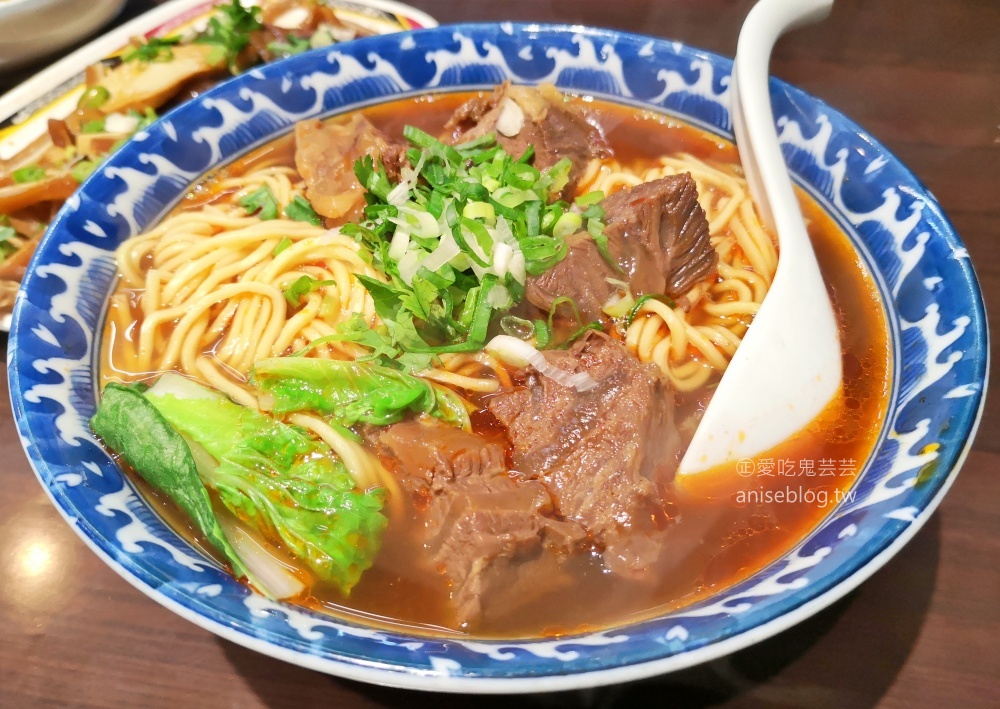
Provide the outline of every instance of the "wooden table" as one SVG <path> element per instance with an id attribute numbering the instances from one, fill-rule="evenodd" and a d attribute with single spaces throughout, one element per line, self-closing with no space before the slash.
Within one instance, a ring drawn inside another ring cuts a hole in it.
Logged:
<path id="1" fill-rule="evenodd" d="M 808 621 L 756 647 L 702 667 L 650 681 L 580 693 L 527 697 L 515 701 L 540 707 L 689 706 L 912 707 L 1000 706 L 1000 398 L 993 396 L 965 468 L 937 514 L 894 560 L 850 596 Z M 511 699 L 437 696 L 373 687 L 336 679 L 267 658 L 215 637 L 152 602 L 113 573 L 85 547 L 50 505 L 23 456 L 8 407 L 3 407 L 0 424 L 0 706 L 177 707 L 248 707 L 503 706 Z M 838 0 L 830 20 L 780 41 L 772 71 L 851 116 L 898 155 L 933 190 L 967 245 L 989 303 L 1000 311 L 1000 4 L 992 0 Z M 410 0 L 442 21 L 497 20 L 557 21 L 614 27 L 666 37 L 732 56 L 741 22 L 753 3 L 747 0 Z M 152 3 L 131 2 L 130 17 Z M 0 78 L 8 89 L 14 76 Z"/>

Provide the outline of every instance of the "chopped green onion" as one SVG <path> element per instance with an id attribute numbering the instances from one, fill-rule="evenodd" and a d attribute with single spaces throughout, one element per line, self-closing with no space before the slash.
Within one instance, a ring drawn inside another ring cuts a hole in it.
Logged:
<path id="1" fill-rule="evenodd" d="M 523 189 L 531 189 L 540 178 L 540 173 L 537 169 L 530 165 L 518 162 L 509 167 L 508 182 L 512 187 Z"/>
<path id="2" fill-rule="evenodd" d="M 37 182 L 45 178 L 46 174 L 46 170 L 38 165 L 29 165 L 11 172 L 11 177 L 16 184 L 21 184 Z"/>
<path id="3" fill-rule="evenodd" d="M 545 321 L 540 319 L 534 320 L 535 340 L 535 344 L 538 349 L 545 349 L 551 340 L 551 330 Z"/>
<path id="4" fill-rule="evenodd" d="M 560 238 L 565 238 L 578 232 L 582 226 L 582 219 L 580 215 L 574 212 L 565 212 L 555 223 L 552 230 L 553 236 Z"/>
<path id="5" fill-rule="evenodd" d="M 418 147 L 422 148 L 429 151 L 435 156 L 443 157 L 446 161 L 454 164 L 458 164 L 462 162 L 463 158 L 456 148 L 447 145 L 436 139 L 425 132 L 413 126 L 408 125 L 404 127 L 403 134 L 405 138 Z"/>
<path id="6" fill-rule="evenodd" d="M 583 320 L 578 307 L 574 300 L 567 296 L 561 296 L 554 299 L 551 304 L 549 309 L 548 322 L 549 330 L 553 329 L 553 321 L 560 306 L 565 305 L 569 306 L 572 312 L 573 317 L 578 324 L 582 324 Z"/>
<path id="7" fill-rule="evenodd" d="M 676 304 L 669 296 L 662 294 L 648 294 L 640 297 L 636 300 L 635 304 L 626 318 L 627 325 L 631 325 L 645 303 L 650 300 L 657 300 L 663 302 L 671 308 L 675 308 Z"/>
<path id="8" fill-rule="evenodd" d="M 529 320 L 513 315 L 509 314 L 504 316 L 500 320 L 500 326 L 504 333 L 522 340 L 526 340 L 533 336 L 535 332 L 534 324 Z"/>
<path id="9" fill-rule="evenodd" d="M 293 245 L 294 242 L 289 238 L 285 237 L 279 243 L 272 252 L 272 256 L 277 256 L 281 253 L 288 248 Z"/>
<path id="10" fill-rule="evenodd" d="M 599 190 L 595 190 L 579 196 L 575 198 L 574 203 L 581 206 L 587 206 L 600 203 L 604 198 L 604 192 Z"/>
<path id="11" fill-rule="evenodd" d="M 105 129 L 105 122 L 104 118 L 99 120 L 94 120 L 84 123 L 81 127 L 81 132 L 84 134 L 102 133 Z"/>
<path id="12" fill-rule="evenodd" d="M 480 136 L 472 140 L 453 146 L 456 151 L 465 152 L 484 147 L 493 145 L 496 141 L 495 133 L 490 132 Z"/>
<path id="13" fill-rule="evenodd" d="M 566 349 L 581 336 L 585 333 L 592 330 L 599 331 L 603 331 L 604 327 L 602 323 L 598 321 L 593 321 L 582 326 L 571 334 L 566 340 L 558 345 L 556 349 Z"/>
<path id="14" fill-rule="evenodd" d="M 480 219 L 490 226 L 495 226 L 496 222 L 496 213 L 493 205 L 487 202 L 477 201 L 470 201 L 464 208 L 462 213 L 465 218 L 472 219 Z"/>
<path id="15" fill-rule="evenodd" d="M 366 191 L 363 223 L 342 226 L 341 232 L 367 247 L 360 254 L 379 272 L 380 278 L 358 277 L 372 298 L 392 353 L 378 345 L 383 361 L 390 360 L 403 367 L 418 362 L 428 365 L 427 356 L 447 352 L 468 352 L 483 348 L 491 323 L 502 317 L 501 326 L 544 345 L 552 343 L 551 327 L 503 314 L 525 297 L 526 277 L 541 274 L 565 257 L 569 249 L 566 237 L 581 230 L 589 217 L 562 200 L 549 203 L 567 184 L 571 163 L 565 160 L 542 172 L 531 164 L 535 151 L 530 147 L 516 160 L 495 143 L 495 136 L 484 136 L 453 147 L 419 129 L 408 125 L 403 132 L 410 145 L 405 156 L 412 167 L 397 184 L 390 181 L 382 163 L 367 156 L 355 162 L 355 174 Z"/>

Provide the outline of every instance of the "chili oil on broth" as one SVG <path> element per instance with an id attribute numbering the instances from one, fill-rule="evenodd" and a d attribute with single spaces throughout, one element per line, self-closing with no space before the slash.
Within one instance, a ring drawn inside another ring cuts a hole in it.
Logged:
<path id="1" fill-rule="evenodd" d="M 837 475 L 757 476 L 743 484 L 744 490 L 773 491 L 789 486 L 828 497 L 831 503 L 740 502 L 731 491 L 717 495 L 691 495 L 665 488 L 660 518 L 662 555 L 645 582 L 630 581 L 605 572 L 598 554 L 577 553 L 565 566 L 574 579 L 571 594 L 564 591 L 523 604 L 484 605 L 484 616 L 472 633 L 490 637 L 552 636 L 611 626 L 656 616 L 712 595 L 753 574 L 792 548 L 833 509 L 835 496 L 849 490 L 875 445 L 888 403 L 891 358 L 885 314 L 874 281 L 847 237 L 817 203 L 800 191 L 799 198 L 840 325 L 844 367 L 844 391 L 815 424 L 757 460 L 837 461 Z M 298 602 L 333 615 L 410 632 L 434 634 L 460 632 L 449 604 L 446 577 L 422 559 L 420 510 L 408 499 L 401 512 L 392 513 L 375 562 L 346 599 L 335 589 L 316 582 Z M 684 152 L 711 163 L 737 165 L 736 146 L 668 116 L 591 100 L 586 108 L 601 125 L 617 159 L 638 173 L 652 166 L 659 156 Z M 407 123 L 437 135 L 454 109 L 471 95 L 458 94 L 402 100 L 365 109 L 361 112 L 388 135 L 399 135 Z M 229 193 L 220 187 L 226 178 L 269 164 L 294 166 L 294 138 L 287 134 L 210 175 L 187 195 L 174 213 L 194 210 L 225 199 Z M 100 360 L 100 382 L 148 380 L 159 372 L 134 372 L 116 365 L 116 349 L 135 335 L 135 323 L 142 315 L 137 292 L 127 293 L 132 325 L 123 327 L 109 316 L 105 329 Z M 131 475 L 169 524 L 207 553 L 215 555 L 173 504 Z M 695 417 L 708 401 L 709 386 L 679 396 L 679 410 Z M 491 438 L 503 437 L 503 430 L 483 407 L 472 419 L 476 433 Z M 854 476 L 842 470 L 842 461 L 854 461 Z"/>

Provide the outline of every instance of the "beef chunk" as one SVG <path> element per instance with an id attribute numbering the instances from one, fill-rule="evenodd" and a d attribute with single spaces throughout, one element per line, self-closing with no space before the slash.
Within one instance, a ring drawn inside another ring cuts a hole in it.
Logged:
<path id="1" fill-rule="evenodd" d="M 505 475 L 504 450 L 500 445 L 489 443 L 480 437 L 457 428 L 414 421 L 406 421 L 382 429 L 377 440 L 399 464 L 410 487 L 424 489 L 431 492 L 439 492 L 455 481 L 465 478 L 486 478 Z"/>
<path id="2" fill-rule="evenodd" d="M 552 268 L 537 276 L 529 277 L 526 282 L 526 298 L 533 305 L 547 312 L 557 297 L 566 296 L 572 298 L 585 322 L 591 322 L 603 318 L 602 307 L 615 290 L 615 286 L 608 282 L 608 278 L 621 279 L 622 274 L 615 272 L 601 255 L 589 233 L 581 232 L 567 238 L 569 249 L 566 257 Z"/>
<path id="3" fill-rule="evenodd" d="M 447 576 L 451 586 L 451 596 L 459 623 L 471 623 L 481 616 L 484 602 L 501 599 L 508 591 L 518 565 L 558 550 L 570 551 L 585 539 L 585 533 L 577 524 L 549 518 L 553 506 L 548 492 L 540 482 L 517 480 L 507 474 L 502 447 L 473 434 L 432 421 L 409 421 L 367 431 L 367 436 L 400 473 L 402 485 L 413 493 L 424 513 L 425 545 L 433 564 Z M 553 575 L 551 579 L 538 581 L 544 590 L 548 583 L 561 583 L 561 577 Z"/>
<path id="4" fill-rule="evenodd" d="M 717 267 L 717 254 L 710 242 L 709 227 L 704 211 L 699 204 L 696 184 L 688 172 L 623 189 L 604 200 L 606 230 L 611 254 L 626 273 L 635 293 L 664 293 L 674 298 L 684 295 L 693 285 L 709 276 Z"/>
<path id="5" fill-rule="evenodd" d="M 532 304 L 547 310 L 557 296 L 569 296 L 576 302 L 585 321 L 601 318 L 601 308 L 616 289 L 607 279 L 627 280 L 634 295 L 664 293 L 677 299 L 698 282 L 708 277 L 717 266 L 717 254 L 710 242 L 707 218 L 697 200 L 697 189 L 692 177 L 685 172 L 622 190 L 603 200 L 609 254 L 622 270 L 617 272 L 602 257 L 586 232 L 570 238 L 570 251 L 566 258 L 548 271 L 527 281 L 527 298 Z"/>
<path id="6" fill-rule="evenodd" d="M 470 141 L 488 133 L 495 133 L 499 145 L 509 154 L 519 158 L 530 145 L 534 150 L 534 166 L 540 170 L 550 168 L 563 158 L 568 158 L 572 164 L 569 182 L 563 193 L 572 196 L 574 187 L 589 159 L 611 153 L 599 130 L 587 123 L 583 114 L 575 107 L 566 103 L 563 96 L 549 84 L 535 88 L 512 85 L 507 81 L 499 86 L 488 96 L 474 98 L 459 107 L 446 125 L 455 143 Z"/>
<path id="7" fill-rule="evenodd" d="M 504 590 L 491 588 L 491 575 L 487 573 L 491 565 L 535 556 L 541 551 L 544 526 L 541 511 L 550 504 L 545 487 L 536 482 L 519 483 L 504 475 L 490 478 L 466 478 L 432 498 L 427 517 L 428 538 L 426 545 L 435 564 L 442 568 L 451 583 L 451 596 L 460 623 L 472 621 L 480 615 L 484 597 Z"/>
<path id="8" fill-rule="evenodd" d="M 390 139 L 363 116 L 356 113 L 345 123 L 325 123 L 318 120 L 299 121 L 295 129 L 295 166 L 306 182 L 306 195 L 317 214 L 334 219 L 343 217 L 364 204 L 362 187 L 358 182 L 354 172 L 354 162 L 367 154 L 376 160 L 383 159 L 391 179 L 398 179 L 399 170 L 405 159 L 405 148 Z"/>
<path id="9" fill-rule="evenodd" d="M 657 545 L 644 543 L 642 538 L 656 532 L 649 526 L 660 504 L 657 482 L 667 482 L 677 465 L 680 442 L 673 422 L 674 404 L 672 391 L 659 375 L 656 365 L 643 365 L 620 344 L 596 334 L 577 343 L 569 352 L 549 351 L 544 354 L 551 363 L 570 372 L 586 371 L 599 385 L 583 393 L 529 371 L 526 388 L 492 398 L 488 408 L 506 427 L 513 446 L 513 465 L 520 475 L 543 482 L 553 499 L 558 515 L 579 523 L 605 551 L 605 562 L 611 569 L 639 576 L 657 553 Z"/>

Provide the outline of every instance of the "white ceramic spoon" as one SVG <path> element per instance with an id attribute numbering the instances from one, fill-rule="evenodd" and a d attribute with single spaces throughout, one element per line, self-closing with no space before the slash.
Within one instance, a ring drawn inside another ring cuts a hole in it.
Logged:
<path id="1" fill-rule="evenodd" d="M 772 45 L 785 31 L 826 18 L 834 0 L 760 0 L 748 15 L 740 33 L 730 89 L 733 121 L 740 157 L 758 212 L 779 241 L 779 262 L 771 288 L 719 384 L 679 468 L 678 483 L 695 483 L 689 476 L 708 475 L 711 469 L 764 453 L 807 426 L 838 393 L 842 380 L 841 352 L 837 324 L 800 211 L 778 141 L 770 100 L 768 68 Z"/>

